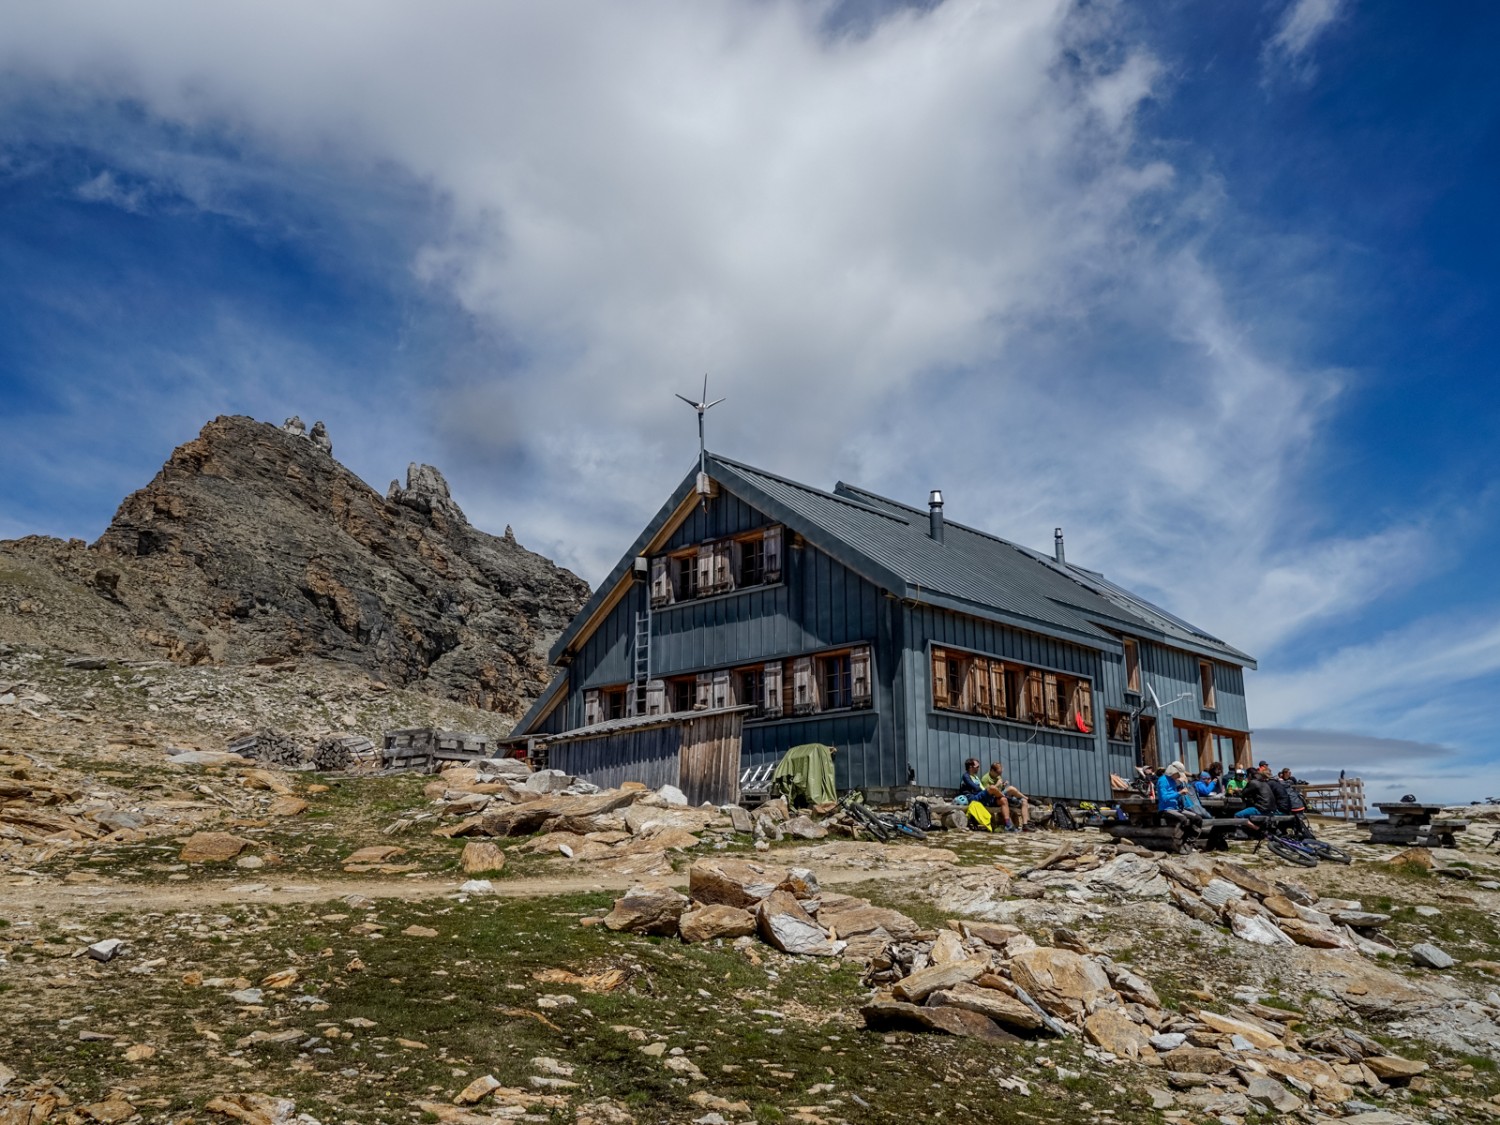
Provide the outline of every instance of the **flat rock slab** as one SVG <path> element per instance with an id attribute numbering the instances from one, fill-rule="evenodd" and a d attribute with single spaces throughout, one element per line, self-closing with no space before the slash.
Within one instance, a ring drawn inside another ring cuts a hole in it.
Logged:
<path id="1" fill-rule="evenodd" d="M 1421 943 L 1412 947 L 1410 952 L 1413 962 L 1421 966 L 1441 970 L 1451 968 L 1456 963 L 1454 958 L 1430 943 Z"/>
<path id="2" fill-rule="evenodd" d="M 185 843 L 178 857 L 180 862 L 221 862 L 235 858 L 247 847 L 251 846 L 251 841 L 222 832 L 200 832 L 192 835 Z"/>
<path id="3" fill-rule="evenodd" d="M 960 985 L 969 984 L 988 971 L 990 966 L 988 959 L 975 959 L 921 969 L 898 982 L 892 990 L 896 1000 L 909 1003 L 920 1003 L 936 991 L 953 989 Z"/>
<path id="4" fill-rule="evenodd" d="M 684 942 L 693 943 L 722 938 L 732 938 L 754 934 L 757 928 L 757 918 L 750 910 L 718 904 L 710 904 L 698 907 L 683 914 L 680 920 L 680 936 Z"/>
<path id="5" fill-rule="evenodd" d="M 1007 1027 L 1025 1031 L 1035 1030 L 1042 1026 L 1041 1018 L 1022 1002 L 1004 991 L 972 984 L 960 984 L 952 988 L 935 991 L 928 995 L 924 1003 L 930 1007 L 951 1006 L 977 1012 Z"/>
<path id="6" fill-rule="evenodd" d="M 587 796 L 550 796 L 486 812 L 481 819 L 479 829 L 482 834 L 492 836 L 510 836 L 527 835 L 537 831 L 550 819 L 564 817 L 594 817 L 609 813 L 633 804 L 641 794 L 636 790 L 611 790 Z"/>
<path id="7" fill-rule="evenodd" d="M 1120 1058 L 1137 1059 L 1148 1046 L 1148 1030 L 1132 1021 L 1123 1011 L 1117 1008 L 1106 1007 L 1094 1012 L 1084 1019 L 1084 1032 L 1089 1041 Z"/>
<path id="8" fill-rule="evenodd" d="M 1004 1031 L 994 1021 L 979 1013 L 954 1007 L 929 1007 L 888 999 L 877 999 L 861 1007 L 861 1015 L 867 1026 L 873 1030 L 907 1030 L 936 1032 L 964 1037 L 1003 1041 L 1015 1041 L 1016 1037 Z"/>

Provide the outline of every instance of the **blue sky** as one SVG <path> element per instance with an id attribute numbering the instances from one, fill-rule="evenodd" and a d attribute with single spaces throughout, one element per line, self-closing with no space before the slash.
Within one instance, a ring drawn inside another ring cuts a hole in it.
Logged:
<path id="1" fill-rule="evenodd" d="M 1489 57 L 1500 9 L 1337 0 L 827 4 L 756 0 L 415 6 L 383 1 L 116 4 L 7 5 L 0 61 L 0 414 L 0 534 L 98 535 L 120 499 L 216 413 L 326 420 L 339 458 L 379 489 L 414 459 L 440 465 L 470 517 L 598 579 L 693 457 L 693 417 L 670 396 L 710 375 L 729 401 L 710 418 L 715 449 L 817 483 L 846 479 L 913 501 L 942 486 L 953 517 L 1044 548 L 1056 523 L 1067 527 L 1070 557 L 1134 586 L 1261 658 L 1248 690 L 1259 751 L 1309 772 L 1352 769 L 1382 792 L 1461 800 L 1500 791 L 1500 606 L 1491 563 L 1500 547 L 1499 219 L 1500 79 Z"/>

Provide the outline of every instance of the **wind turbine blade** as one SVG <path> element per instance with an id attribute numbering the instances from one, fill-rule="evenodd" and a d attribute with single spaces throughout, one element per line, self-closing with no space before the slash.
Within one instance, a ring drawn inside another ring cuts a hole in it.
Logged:
<path id="1" fill-rule="evenodd" d="M 695 409 L 699 409 L 700 407 L 699 403 L 695 402 L 687 397 L 680 394 L 676 394 L 677 397 Z"/>
<path id="2" fill-rule="evenodd" d="M 699 401 L 702 402 L 707 402 L 708 374 L 705 372 L 702 396 Z"/>
<path id="3" fill-rule="evenodd" d="M 727 399 L 721 397 L 720 399 L 705 404 L 704 409 L 707 409 L 719 404 Z"/>

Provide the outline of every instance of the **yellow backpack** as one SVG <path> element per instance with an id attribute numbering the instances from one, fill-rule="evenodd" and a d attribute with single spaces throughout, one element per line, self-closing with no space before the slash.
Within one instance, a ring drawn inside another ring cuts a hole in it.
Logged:
<path id="1" fill-rule="evenodd" d="M 986 831 L 993 831 L 992 823 L 994 818 L 988 807 L 976 800 L 971 800 L 966 807 L 968 817 L 979 827 Z"/>

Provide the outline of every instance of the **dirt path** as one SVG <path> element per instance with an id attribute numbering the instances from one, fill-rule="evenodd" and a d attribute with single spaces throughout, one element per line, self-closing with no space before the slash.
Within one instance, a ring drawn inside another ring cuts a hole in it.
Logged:
<path id="1" fill-rule="evenodd" d="M 253 882 L 242 879 L 190 884 L 83 884 L 40 883 L 24 886 L 0 885 L 0 901 L 9 915 L 16 918 L 32 911 L 42 913 L 96 913 L 153 911 L 194 912 L 249 903 L 285 904 L 327 902 L 355 893 L 374 899 L 418 900 L 456 894 L 461 878 L 381 879 L 338 877 L 297 880 L 294 875 L 281 880 Z M 495 897 L 540 897 L 601 891 L 622 893 L 632 885 L 644 882 L 686 888 L 687 872 L 651 878 L 585 872 L 577 875 L 528 877 L 493 882 Z M 874 879 L 895 880 L 932 874 L 932 864 L 885 865 L 878 870 L 846 868 L 818 872 L 823 885 L 841 885 Z M 798 863 L 794 853 L 777 856 L 777 865 Z"/>

